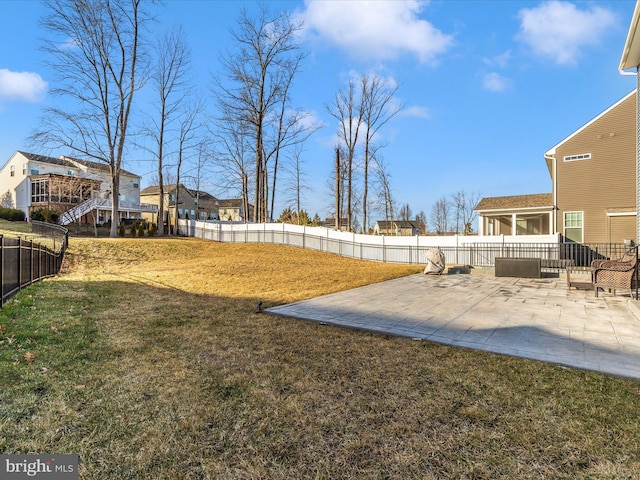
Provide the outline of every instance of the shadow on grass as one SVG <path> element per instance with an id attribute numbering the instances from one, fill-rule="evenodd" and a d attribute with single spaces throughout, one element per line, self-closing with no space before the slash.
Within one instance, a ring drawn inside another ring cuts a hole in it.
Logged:
<path id="1" fill-rule="evenodd" d="M 21 344 L 35 353 L 36 361 L 6 367 L 16 369 L 21 379 L 0 394 L 2 418 L 12 420 L 0 422 L 0 445 L 5 453 L 79 453 L 81 478 L 494 478 L 578 476 L 608 469 L 612 476 L 637 471 L 632 449 L 637 449 L 633 388 L 615 379 L 573 372 L 519 360 L 386 335 L 337 328 L 254 313 L 256 298 L 201 295 L 135 277 L 130 281 L 112 280 L 87 282 L 59 279 L 22 292 L 12 310 L 0 311 L 6 337 L 26 325 L 42 334 L 28 343 L 28 334 L 20 337 Z M 266 297 L 265 306 L 276 304 L 279 299 Z"/>

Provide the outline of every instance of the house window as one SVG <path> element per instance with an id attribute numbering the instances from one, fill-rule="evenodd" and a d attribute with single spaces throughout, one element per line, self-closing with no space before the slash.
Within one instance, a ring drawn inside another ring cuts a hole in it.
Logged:
<path id="1" fill-rule="evenodd" d="M 133 184 L 133 188 L 135 188 L 135 189 L 139 188 L 139 183 L 135 182 Z"/>
<path id="2" fill-rule="evenodd" d="M 569 162 L 574 161 L 591 159 L 591 153 L 587 153 L 585 154 L 581 154 L 568 156 L 564 156 L 564 162 Z"/>
<path id="3" fill-rule="evenodd" d="M 15 176 L 15 166 L 13 165 L 11 165 L 10 170 L 10 176 L 13 177 Z"/>
<path id="4" fill-rule="evenodd" d="M 22 168 L 22 174 L 25 175 L 26 175 L 27 169 L 27 164 L 25 163 L 23 163 Z"/>
<path id="5" fill-rule="evenodd" d="M 584 238 L 583 231 L 583 212 L 564 212 L 564 235 L 566 240 L 573 242 L 582 243 Z"/>
<path id="6" fill-rule="evenodd" d="M 30 174 L 33 175 L 39 175 L 39 167 L 36 165 L 32 165 L 31 167 Z"/>
<path id="7" fill-rule="evenodd" d="M 49 196 L 49 184 L 48 179 L 41 179 L 31 182 L 31 204 L 42 203 L 47 203 Z"/>

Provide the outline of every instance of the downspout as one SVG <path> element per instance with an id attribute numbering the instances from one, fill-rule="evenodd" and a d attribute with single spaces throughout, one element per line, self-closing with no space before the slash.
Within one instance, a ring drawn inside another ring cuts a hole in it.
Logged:
<path id="1" fill-rule="evenodd" d="M 558 234 L 557 219 L 557 209 L 558 211 L 557 203 L 557 161 L 555 155 L 547 155 L 545 152 L 544 158 L 552 161 L 552 183 L 553 201 L 552 218 L 553 228 L 551 234 Z"/>

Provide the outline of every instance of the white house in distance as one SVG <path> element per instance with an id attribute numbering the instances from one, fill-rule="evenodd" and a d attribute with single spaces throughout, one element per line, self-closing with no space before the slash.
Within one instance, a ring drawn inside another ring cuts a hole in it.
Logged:
<path id="1" fill-rule="evenodd" d="M 46 208 L 60 213 L 60 223 L 64 225 L 76 222 L 102 224 L 111 221 L 111 209 L 110 174 L 108 165 L 99 163 L 62 156 L 56 158 L 19 151 L 16 151 L 0 169 L 0 195 L 5 195 L 7 191 L 11 194 L 14 207 L 23 211 L 28 219 L 32 212 L 40 208 Z M 156 207 L 140 205 L 140 176 L 121 169 L 119 204 L 120 218 L 140 218 L 143 210 Z"/>

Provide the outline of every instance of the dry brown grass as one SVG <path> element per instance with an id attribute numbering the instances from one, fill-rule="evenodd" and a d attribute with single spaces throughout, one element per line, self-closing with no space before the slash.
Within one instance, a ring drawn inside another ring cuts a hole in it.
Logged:
<path id="1" fill-rule="evenodd" d="M 0 356 L 6 387 L 0 395 L 0 450 L 9 453 L 75 453 L 81 456 L 81 478 L 635 478 L 639 470 L 640 385 L 631 382 L 531 361 L 254 313 L 255 302 L 260 298 L 267 307 L 421 271 L 419 267 L 367 263 L 309 251 L 269 245 L 231 245 L 187 239 L 72 240 L 67 274 L 26 291 L 0 313 L 0 325 L 6 325 Z M 36 353 L 36 361 L 29 364 L 12 356 L 27 349 Z"/>

